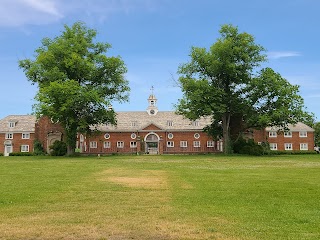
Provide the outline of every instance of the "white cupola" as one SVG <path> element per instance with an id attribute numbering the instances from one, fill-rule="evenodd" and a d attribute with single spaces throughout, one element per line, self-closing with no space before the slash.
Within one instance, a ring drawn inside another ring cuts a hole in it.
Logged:
<path id="1" fill-rule="evenodd" d="M 154 94 L 153 91 L 154 91 L 154 87 L 152 85 L 151 92 L 151 93 L 148 99 L 148 105 L 149 103 L 147 110 L 148 114 L 151 115 L 156 115 L 158 111 L 157 104 L 157 99 Z"/>

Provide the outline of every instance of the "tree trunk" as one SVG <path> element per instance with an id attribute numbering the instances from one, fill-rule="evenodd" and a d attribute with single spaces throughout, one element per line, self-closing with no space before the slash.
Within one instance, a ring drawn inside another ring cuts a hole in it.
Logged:
<path id="1" fill-rule="evenodd" d="M 75 148 L 73 146 L 67 145 L 67 155 L 69 156 L 75 154 Z"/>
<path id="2" fill-rule="evenodd" d="M 223 151 L 225 154 L 229 154 L 232 153 L 232 148 L 230 138 L 230 113 L 224 113 L 222 121 L 223 133 Z"/>

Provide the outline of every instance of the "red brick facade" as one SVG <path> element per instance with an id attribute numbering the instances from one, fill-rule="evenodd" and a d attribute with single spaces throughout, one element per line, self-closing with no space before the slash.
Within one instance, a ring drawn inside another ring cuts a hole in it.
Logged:
<path id="1" fill-rule="evenodd" d="M 271 150 L 284 151 L 313 151 L 314 147 L 314 132 L 305 130 L 297 131 L 290 131 L 286 133 L 280 131 L 254 130 L 254 138 L 255 142 L 268 142 Z"/>

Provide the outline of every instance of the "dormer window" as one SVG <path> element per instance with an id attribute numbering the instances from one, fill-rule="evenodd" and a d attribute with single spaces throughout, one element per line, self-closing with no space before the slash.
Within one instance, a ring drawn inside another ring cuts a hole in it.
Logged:
<path id="1" fill-rule="evenodd" d="M 9 122 L 9 128 L 14 128 L 16 124 L 15 122 Z"/>
<path id="2" fill-rule="evenodd" d="M 196 127 L 200 126 L 200 125 L 199 121 L 193 121 L 192 124 L 192 126 Z"/>
<path id="3" fill-rule="evenodd" d="M 173 121 L 172 120 L 168 120 L 167 122 L 167 126 L 172 127 L 173 125 Z"/>

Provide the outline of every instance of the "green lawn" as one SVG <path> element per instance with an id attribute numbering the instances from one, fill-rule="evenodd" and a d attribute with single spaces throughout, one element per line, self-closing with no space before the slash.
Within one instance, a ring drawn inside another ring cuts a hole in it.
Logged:
<path id="1" fill-rule="evenodd" d="M 320 155 L 304 155 L 261 157 L 207 155 L 201 156 L 181 156 L 120 156 L 69 158 L 37 157 L 0 157 L 0 239 L 108 239 L 112 240 L 135 239 L 259 239 L 320 239 Z"/>

